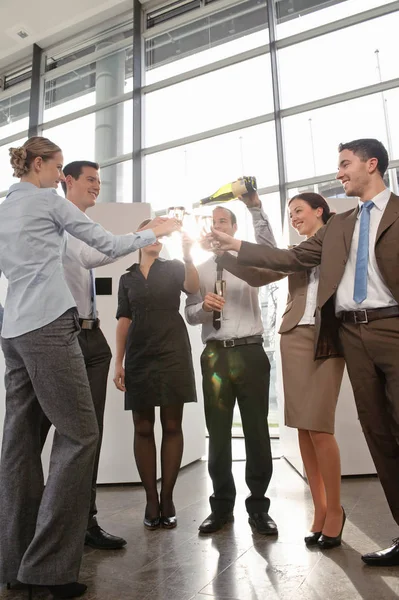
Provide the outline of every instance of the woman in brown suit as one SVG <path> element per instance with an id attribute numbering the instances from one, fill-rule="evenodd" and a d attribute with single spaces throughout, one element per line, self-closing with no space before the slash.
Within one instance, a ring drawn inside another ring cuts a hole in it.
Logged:
<path id="1" fill-rule="evenodd" d="M 344 360 L 339 355 L 328 354 L 321 360 L 314 361 L 314 328 L 319 271 L 317 267 L 308 271 L 297 272 L 289 275 L 289 296 L 279 332 L 281 336 L 281 349 L 285 404 L 285 425 L 298 429 L 299 446 L 314 504 L 314 517 L 310 532 L 305 538 L 306 545 L 318 545 L 325 550 L 340 544 L 345 515 L 340 503 L 340 490 L 341 474 L 339 450 L 334 435 L 335 410 L 344 370 Z M 331 214 L 328 204 L 320 194 L 307 192 L 294 196 L 288 204 L 291 223 L 298 233 L 309 238 L 329 220 Z M 285 274 L 259 268 L 239 266 L 233 256 L 226 254 L 219 260 L 224 267 L 254 286 L 261 286 L 283 278 Z"/>

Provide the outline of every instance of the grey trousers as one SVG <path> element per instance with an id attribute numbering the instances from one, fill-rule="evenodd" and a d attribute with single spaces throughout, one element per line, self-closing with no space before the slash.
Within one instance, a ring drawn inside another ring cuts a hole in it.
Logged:
<path id="1" fill-rule="evenodd" d="M 87 529 L 97 525 L 96 487 L 103 431 L 103 427 L 107 384 L 110 363 L 112 356 L 110 348 L 103 333 L 100 328 L 92 330 L 81 330 L 78 339 L 85 363 L 93 404 L 95 410 L 99 431 L 99 440 L 94 465 L 91 490 L 91 497 Z M 51 424 L 44 414 L 41 428 L 42 442 L 44 446 Z"/>
<path id="2" fill-rule="evenodd" d="M 77 581 L 81 562 L 90 500 L 90 492 L 93 467 L 98 440 L 98 428 L 84 362 L 77 338 L 79 330 L 78 317 L 75 309 L 71 309 L 49 325 L 15 338 L 1 340 L 6 364 L 5 384 L 6 390 L 6 408 L 0 469 L 0 581 L 5 582 L 17 579 L 25 583 L 55 585 Z M 44 413 L 56 429 L 51 453 L 49 473 L 45 488 L 42 470 L 40 424 Z"/>

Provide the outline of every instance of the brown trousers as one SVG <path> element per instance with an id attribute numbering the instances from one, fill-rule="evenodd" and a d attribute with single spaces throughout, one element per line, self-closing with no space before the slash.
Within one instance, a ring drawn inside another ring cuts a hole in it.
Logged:
<path id="1" fill-rule="evenodd" d="M 399 525 L 399 318 L 378 319 L 368 324 L 342 324 L 340 328 L 340 338 L 342 343 L 349 376 L 352 384 L 360 422 L 371 454 L 394 519 Z"/>

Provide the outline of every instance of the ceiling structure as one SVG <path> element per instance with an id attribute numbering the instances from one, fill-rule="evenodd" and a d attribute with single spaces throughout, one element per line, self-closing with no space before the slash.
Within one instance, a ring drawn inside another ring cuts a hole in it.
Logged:
<path id="1" fill-rule="evenodd" d="M 25 1 L 21 11 L 21 4 L 12 0 L 1 0 L 0 5 L 0 75 L 9 66 L 30 58 L 32 51 L 32 44 L 36 43 L 42 47 L 47 48 L 68 38 L 125 13 L 132 13 L 133 7 L 133 0 L 70 0 L 66 3 L 60 5 L 51 0 L 37 0 L 33 2 Z"/>

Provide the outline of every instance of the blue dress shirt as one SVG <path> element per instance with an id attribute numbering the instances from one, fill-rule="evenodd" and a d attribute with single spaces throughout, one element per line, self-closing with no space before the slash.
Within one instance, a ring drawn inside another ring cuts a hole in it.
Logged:
<path id="1" fill-rule="evenodd" d="M 106 255 L 114 258 L 126 255 L 142 247 L 154 243 L 156 239 L 152 230 L 145 230 L 136 234 L 114 235 L 92 221 L 72 203 L 58 195 L 55 189 L 37 187 L 30 183 L 22 182 L 12 186 L 0 207 L 0 269 L 8 280 L 8 288 L 4 311 L 3 325 L 1 335 L 5 338 L 13 338 L 42 327 L 53 321 L 76 304 L 65 280 L 62 259 L 65 241 L 64 231 L 92 246 Z"/>

